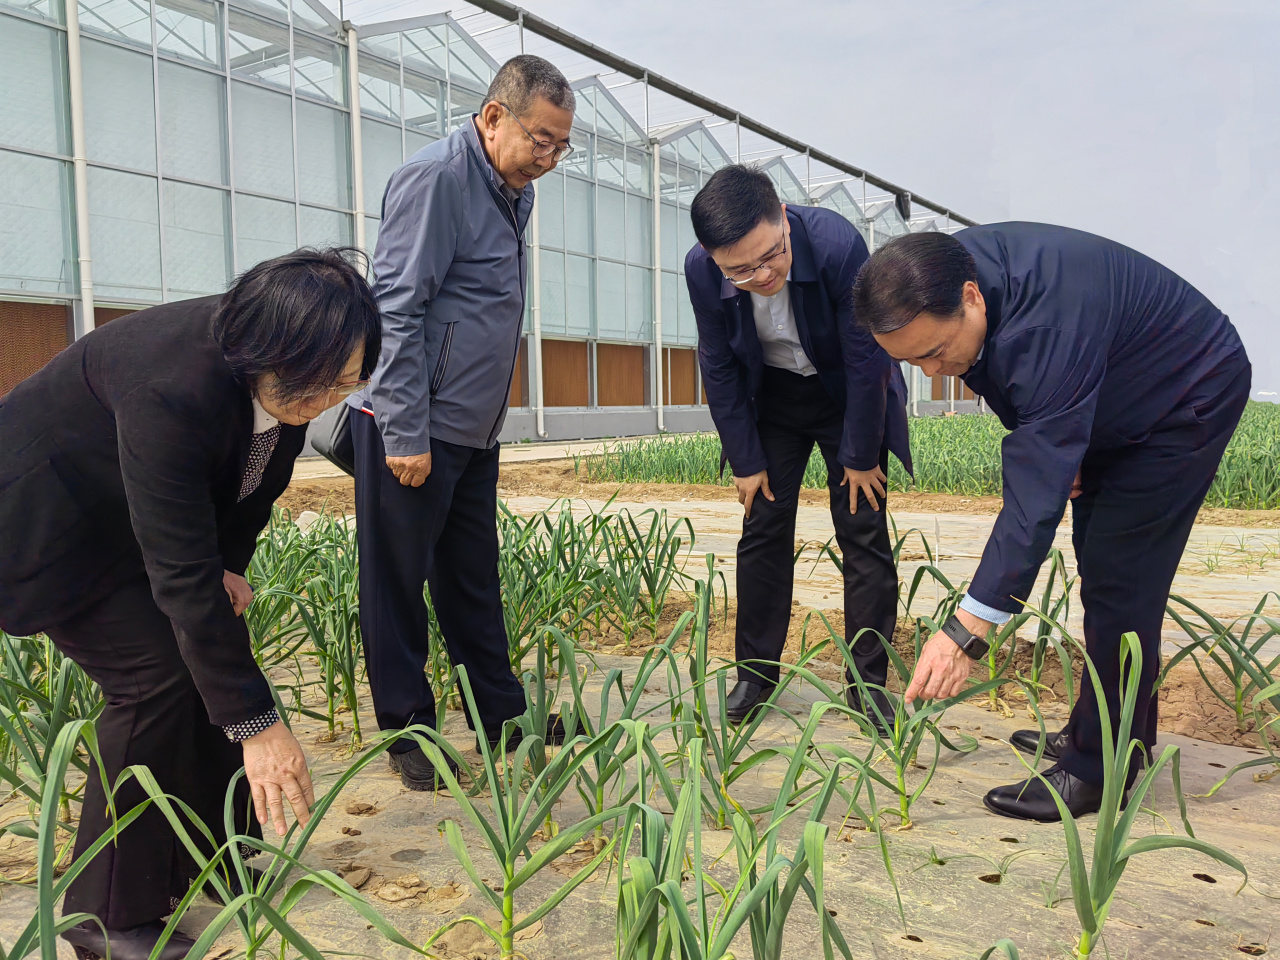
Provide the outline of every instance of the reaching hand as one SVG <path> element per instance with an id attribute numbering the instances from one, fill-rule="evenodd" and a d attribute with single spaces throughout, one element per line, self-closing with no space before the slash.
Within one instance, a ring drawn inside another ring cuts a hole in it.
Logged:
<path id="1" fill-rule="evenodd" d="M 939 631 L 927 641 L 916 664 L 911 681 L 903 697 L 909 703 L 917 699 L 947 699 L 959 693 L 970 675 L 973 662 L 949 636 Z"/>
<path id="2" fill-rule="evenodd" d="M 420 487 L 430 474 L 432 467 L 431 452 L 419 455 L 400 457 L 386 456 L 386 462 L 393 474 L 403 486 Z"/>
<path id="3" fill-rule="evenodd" d="M 849 502 L 851 514 L 856 514 L 859 489 L 864 494 L 872 509 L 878 512 L 880 508 L 878 498 L 884 499 L 886 495 L 885 486 L 888 478 L 878 464 L 873 469 L 865 471 L 855 470 L 846 466 L 841 485 L 849 485 Z"/>
<path id="4" fill-rule="evenodd" d="M 223 585 L 232 604 L 236 616 L 242 615 L 254 598 L 254 590 L 243 576 L 224 570 Z"/>
<path id="5" fill-rule="evenodd" d="M 305 826 L 310 817 L 310 810 L 315 801 L 306 758 L 299 743 L 282 721 L 242 742 L 245 771 L 250 787 L 258 822 L 265 828 L 269 818 L 273 822 L 277 836 L 284 836 L 287 831 L 282 800 L 287 797 L 298 824 Z"/>
<path id="6" fill-rule="evenodd" d="M 762 492 L 764 497 L 770 501 L 774 501 L 775 499 L 769 487 L 767 471 L 763 470 L 755 474 L 741 478 L 735 476 L 734 481 L 740 503 L 744 505 L 746 518 L 750 516 L 753 501 L 758 492 Z"/>

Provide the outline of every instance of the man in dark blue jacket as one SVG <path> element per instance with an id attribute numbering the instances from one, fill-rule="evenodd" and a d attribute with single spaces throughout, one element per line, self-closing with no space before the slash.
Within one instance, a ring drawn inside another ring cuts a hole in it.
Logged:
<path id="1" fill-rule="evenodd" d="M 1157 703 L 1152 686 L 1160 668 L 1161 627 L 1171 584 L 1195 518 L 1248 398 L 1252 367 L 1230 320 L 1191 285 L 1163 266 L 1119 244 L 1075 230 L 1033 223 L 1006 223 L 969 228 L 954 235 L 916 234 L 892 241 L 872 257 L 854 289 L 858 315 L 889 353 L 934 375 L 960 375 L 1011 431 L 1002 446 L 1004 505 L 960 609 L 925 646 L 906 697 L 946 698 L 962 690 L 972 658 L 982 654 L 988 629 L 1023 608 L 1070 498 L 1072 502 L 1073 542 L 1081 581 L 1085 642 L 1104 689 L 1113 730 L 1118 726 L 1121 691 L 1120 643 L 1124 632 L 1137 632 L 1143 650 L 1134 733 L 1149 752 L 1156 738 Z M 1075 817 L 1099 809 L 1103 776 L 1102 723 L 1093 685 L 1086 679 L 1066 728 L 1045 743 L 1046 777 Z M 1058 811 L 1045 784 L 1036 779 L 989 791 L 984 801 L 995 813 L 1032 820 L 1058 820 Z M 1012 739 L 1018 748 L 1034 753 L 1040 738 L 1035 731 L 1019 731 Z"/>
<path id="2" fill-rule="evenodd" d="M 868 250 L 853 225 L 832 210 L 781 205 L 768 175 L 741 165 L 730 165 L 714 174 L 692 202 L 691 219 L 699 243 L 685 256 L 686 279 L 699 331 L 699 358 L 708 404 L 746 514 L 737 553 L 737 620 L 734 644 L 740 672 L 727 704 L 729 719 L 739 723 L 774 692 L 790 619 L 796 513 L 802 477 L 816 442 L 827 465 L 832 517 L 844 564 L 846 638 L 859 673 L 867 684 L 884 685 L 888 659 L 879 637 L 891 638 L 896 621 L 897 579 L 883 505 L 889 450 L 910 468 L 902 370 L 853 319 L 852 286 Z M 849 688 L 849 703 L 862 710 L 856 687 Z"/>

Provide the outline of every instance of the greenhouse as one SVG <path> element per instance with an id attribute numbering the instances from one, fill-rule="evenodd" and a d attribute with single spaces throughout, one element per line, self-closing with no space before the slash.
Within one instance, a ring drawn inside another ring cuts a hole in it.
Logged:
<path id="1" fill-rule="evenodd" d="M 0 367 L 0 395 L 37 369 L 72 339 L 122 314 L 161 302 L 220 293 L 232 277 L 262 260 L 304 245 L 344 244 L 375 250 L 383 189 L 399 163 L 470 118 L 501 61 L 522 50 L 547 56 L 572 79 L 578 100 L 571 157 L 536 184 L 538 199 L 530 228 L 531 272 L 525 326 L 503 440 L 617 436 L 710 429 L 696 362 L 697 331 L 682 276 L 684 256 L 693 243 L 688 204 L 709 175 L 727 162 L 752 162 L 770 175 L 785 203 L 825 205 L 850 219 L 871 247 L 912 229 L 959 229 L 967 220 L 541 22 L 537 30 L 499 3 L 367 24 L 342 21 L 319 0 L 158 0 L 152 5 L 125 0 L 0 0 L 0 175 L 9 188 L 0 203 L 0 332 L 7 345 Z M 959 384 L 910 373 L 913 414 L 973 408 Z"/>

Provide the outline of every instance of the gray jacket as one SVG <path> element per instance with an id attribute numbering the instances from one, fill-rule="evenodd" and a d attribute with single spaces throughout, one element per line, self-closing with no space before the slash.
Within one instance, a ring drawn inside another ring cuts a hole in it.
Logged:
<path id="1" fill-rule="evenodd" d="M 512 202 L 482 148 L 473 121 L 416 153 L 391 175 L 383 200 L 383 218 L 374 259 L 375 291 L 382 313 L 382 351 L 369 388 L 349 401 L 355 407 L 371 407 L 389 456 L 411 456 L 429 452 L 431 438 L 483 450 L 495 444 L 505 418 L 523 319 L 527 270 L 523 235 L 535 195 L 531 184 Z"/>

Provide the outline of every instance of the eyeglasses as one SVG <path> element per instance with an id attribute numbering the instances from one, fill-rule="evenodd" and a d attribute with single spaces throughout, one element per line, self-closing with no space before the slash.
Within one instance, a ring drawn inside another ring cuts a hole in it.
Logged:
<path id="1" fill-rule="evenodd" d="M 550 141 L 541 140 L 534 136 L 524 125 L 512 109 L 503 102 L 498 104 L 508 111 L 512 117 L 533 143 L 533 157 L 539 159 L 552 157 L 554 162 L 558 163 L 566 158 L 575 149 L 569 142 L 562 146 Z"/>
<path id="2" fill-rule="evenodd" d="M 335 396 L 344 398 L 352 395 L 366 388 L 369 384 L 370 380 L 366 378 L 357 380 L 340 382 L 328 388 L 324 388 L 300 398 L 304 400 L 313 400 L 318 398 Z"/>
<path id="3" fill-rule="evenodd" d="M 785 232 L 782 238 L 782 248 L 776 252 L 767 257 L 754 267 L 746 270 L 737 272 L 732 275 L 724 274 L 725 278 L 735 285 L 740 286 L 750 283 L 760 271 L 768 267 L 787 252 L 787 240 Z"/>

